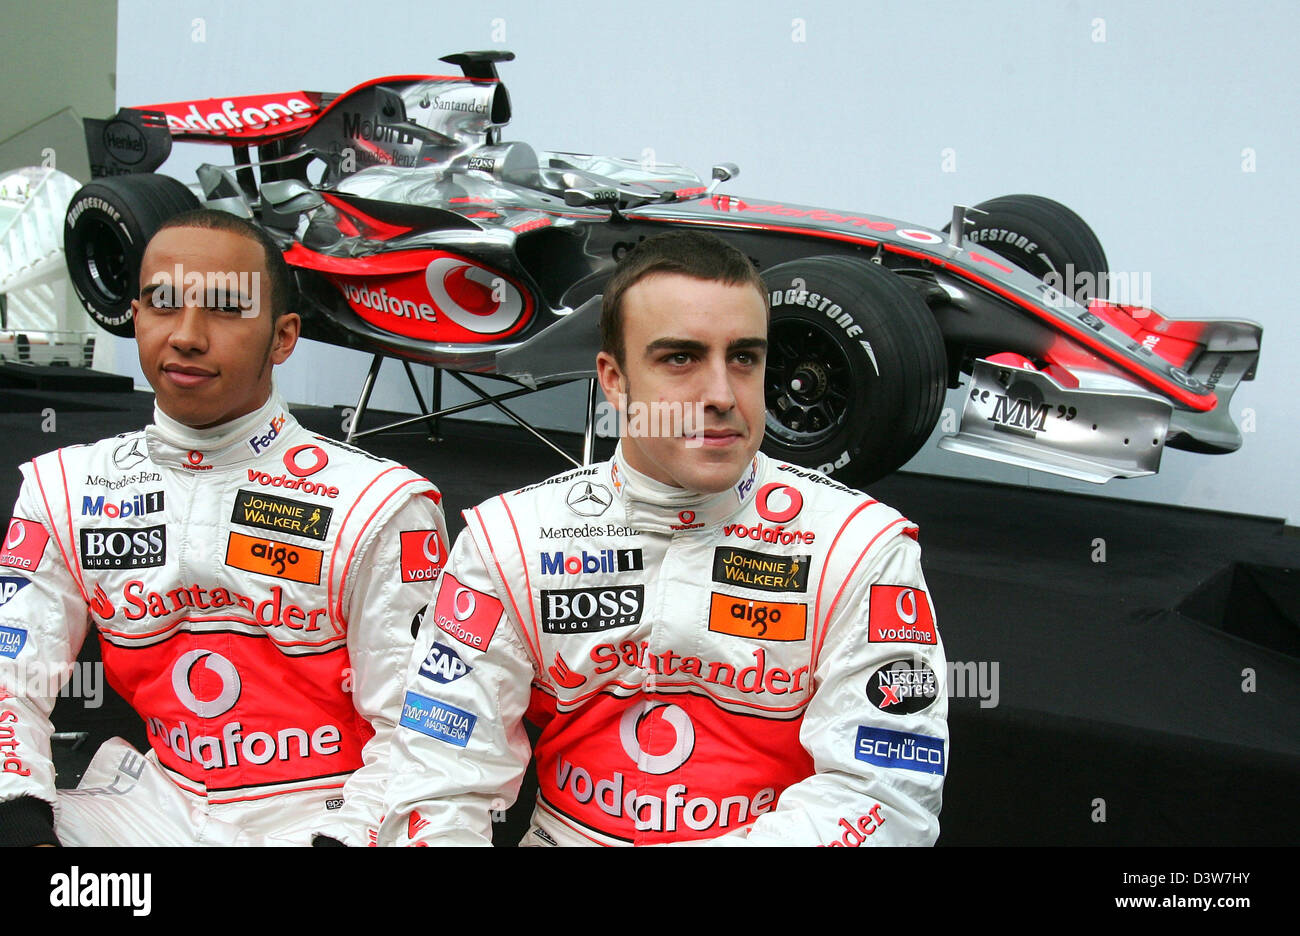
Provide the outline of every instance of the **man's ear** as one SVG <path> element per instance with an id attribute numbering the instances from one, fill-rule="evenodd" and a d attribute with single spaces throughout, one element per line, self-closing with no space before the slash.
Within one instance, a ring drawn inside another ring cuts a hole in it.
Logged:
<path id="1" fill-rule="evenodd" d="M 607 352 L 602 351 L 597 354 L 597 378 L 607 401 L 619 411 L 623 411 L 626 400 L 627 391 L 624 372 L 613 356 Z"/>
<path id="2" fill-rule="evenodd" d="M 287 312 L 275 321 L 271 355 L 271 364 L 278 365 L 288 359 L 295 347 L 301 332 L 301 318 L 297 313 Z"/>

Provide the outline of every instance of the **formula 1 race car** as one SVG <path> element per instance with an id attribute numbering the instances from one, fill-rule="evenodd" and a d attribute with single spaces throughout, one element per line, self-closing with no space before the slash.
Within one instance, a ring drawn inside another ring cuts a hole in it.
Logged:
<path id="1" fill-rule="evenodd" d="M 1231 452 L 1242 443 L 1227 406 L 1240 381 L 1254 379 L 1263 329 L 1245 320 L 1175 320 L 1108 294 L 1109 270 L 1098 238 L 1075 213 L 1046 197 L 1014 194 L 954 210 L 948 226 L 936 229 L 843 209 L 827 210 L 717 192 L 738 170 L 731 163 L 715 166 L 708 185 L 686 167 L 564 152 L 535 152 L 527 143 L 500 140 L 512 106 L 495 66 L 514 54 L 489 50 L 445 57 L 463 75 L 381 77 L 340 94 L 296 92 L 125 108 L 111 119 L 85 121 L 94 180 L 74 195 L 65 218 L 65 248 L 71 280 L 95 321 L 114 334 L 128 335 L 143 246 L 164 219 L 201 203 L 251 219 L 281 245 L 297 283 L 305 336 L 374 353 L 360 408 L 384 356 L 433 366 L 457 377 L 470 372 L 506 379 L 516 386 L 487 403 L 594 374 L 600 292 L 616 261 L 646 236 L 684 225 L 712 231 L 751 256 L 769 286 L 772 310 L 766 386 L 766 452 L 860 486 L 897 468 L 918 451 L 938 422 L 947 387 L 968 387 L 959 429 L 938 443 L 946 449 L 1096 482 L 1155 473 L 1165 445 L 1207 453 Z M 175 140 L 231 144 L 233 164 L 202 164 L 195 189 L 155 172 Z M 586 457 L 590 458 L 594 405 L 588 413 Z"/>

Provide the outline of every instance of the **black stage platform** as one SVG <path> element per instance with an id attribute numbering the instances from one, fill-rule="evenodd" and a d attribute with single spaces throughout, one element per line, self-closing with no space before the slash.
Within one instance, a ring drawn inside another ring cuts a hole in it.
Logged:
<path id="1" fill-rule="evenodd" d="M 1280 522 L 899 473 L 872 486 L 871 493 L 919 522 L 927 575 L 949 661 L 957 661 L 961 695 L 951 700 L 951 747 L 940 844 L 961 844 L 1290 844 L 1300 843 L 1300 572 L 1300 538 L 1288 535 Z M 422 432 L 367 439 L 367 447 L 425 473 L 443 489 L 453 536 L 464 525 L 457 512 L 499 492 L 565 469 L 566 463 L 516 429 L 444 420 L 442 443 L 430 444 Z M 152 395 L 141 393 L 74 393 L 0 389 L 0 419 L 9 469 L 0 472 L 0 500 L 12 505 L 18 486 L 17 463 L 42 451 L 140 427 L 151 418 Z M 91 711 L 70 697 L 55 710 L 58 729 L 127 734 L 144 743 L 138 718 L 108 705 Z M 325 434 L 341 436 L 339 409 L 293 407 L 302 423 Z M 61 753 L 61 785 L 72 785 L 80 754 Z"/>

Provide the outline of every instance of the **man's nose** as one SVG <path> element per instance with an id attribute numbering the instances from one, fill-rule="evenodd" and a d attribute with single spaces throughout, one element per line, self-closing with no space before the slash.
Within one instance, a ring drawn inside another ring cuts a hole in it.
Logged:
<path id="1" fill-rule="evenodd" d="M 208 344 L 206 310 L 189 304 L 184 304 L 172 320 L 173 326 L 169 339 L 171 346 L 181 351 L 199 353 L 206 351 Z"/>
<path id="2" fill-rule="evenodd" d="M 704 384 L 701 388 L 701 401 L 705 407 L 724 413 L 729 411 L 736 405 L 736 398 L 732 384 L 732 377 L 724 357 L 719 359 L 710 359 L 704 371 Z"/>

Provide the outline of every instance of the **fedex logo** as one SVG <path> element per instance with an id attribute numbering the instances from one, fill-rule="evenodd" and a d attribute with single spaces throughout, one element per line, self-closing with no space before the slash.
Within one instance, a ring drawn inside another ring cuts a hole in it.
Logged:
<path id="1" fill-rule="evenodd" d="M 261 454 L 266 448 L 270 447 L 277 438 L 286 421 L 285 415 L 283 412 L 270 420 L 268 431 L 264 434 L 254 436 L 246 442 L 254 455 Z"/>

